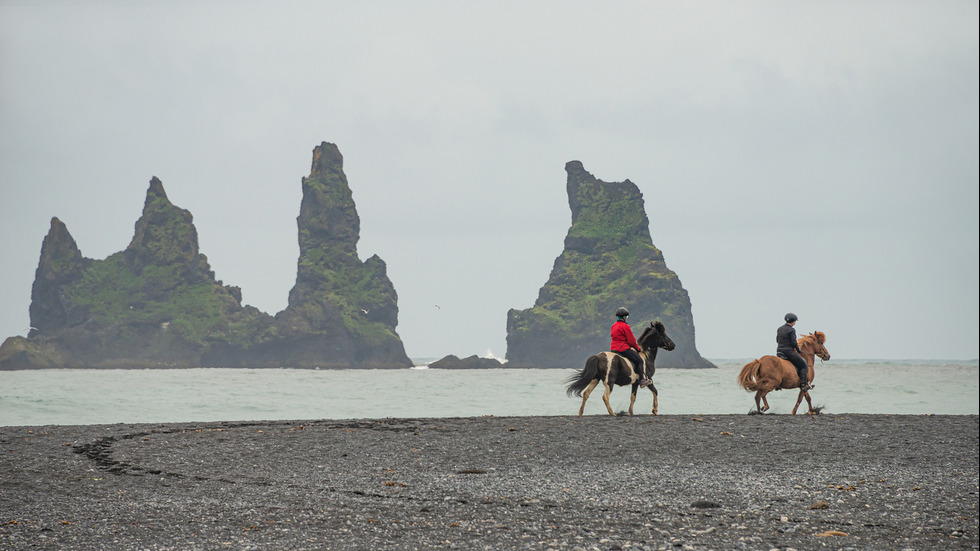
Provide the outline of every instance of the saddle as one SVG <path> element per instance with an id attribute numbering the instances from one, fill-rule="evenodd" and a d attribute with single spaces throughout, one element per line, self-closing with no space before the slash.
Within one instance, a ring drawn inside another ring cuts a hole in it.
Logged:
<path id="1" fill-rule="evenodd" d="M 622 352 L 610 350 L 610 352 L 618 356 L 628 364 L 632 368 L 634 372 L 638 373 L 641 379 L 643 378 L 643 373 L 639 372 L 646 367 L 642 365 L 638 366 L 624 354 Z"/>
<path id="2" fill-rule="evenodd" d="M 610 352 L 616 355 L 631 365 L 633 365 L 633 362 L 622 352 L 610 350 Z"/>

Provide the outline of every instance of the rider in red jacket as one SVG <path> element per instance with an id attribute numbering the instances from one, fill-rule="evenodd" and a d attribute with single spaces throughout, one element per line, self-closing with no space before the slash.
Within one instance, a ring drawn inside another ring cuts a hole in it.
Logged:
<path id="1" fill-rule="evenodd" d="M 638 383 L 641 388 L 652 384 L 652 381 L 646 377 L 645 370 L 645 364 L 638 352 L 640 350 L 630 327 L 626 321 L 629 315 L 628 310 L 624 307 L 620 307 L 616 312 L 617 320 L 612 326 L 610 332 L 611 339 L 610 350 L 620 354 L 628 359 L 633 364 L 635 371 L 640 375 Z"/>

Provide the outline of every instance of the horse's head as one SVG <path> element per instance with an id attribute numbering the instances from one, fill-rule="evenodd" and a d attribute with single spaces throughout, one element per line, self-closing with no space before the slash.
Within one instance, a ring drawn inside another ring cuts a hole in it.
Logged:
<path id="1" fill-rule="evenodd" d="M 661 321 L 652 322 L 644 330 L 637 342 L 643 351 L 651 351 L 660 348 L 670 351 L 674 350 L 675 346 L 674 342 L 666 335 L 665 328 Z"/>
<path id="2" fill-rule="evenodd" d="M 805 338 L 807 342 L 807 348 L 812 349 L 808 351 L 818 356 L 821 360 L 826 361 L 830 360 L 830 355 L 824 344 L 826 340 L 826 337 L 824 333 L 819 331 L 808 334 Z"/>

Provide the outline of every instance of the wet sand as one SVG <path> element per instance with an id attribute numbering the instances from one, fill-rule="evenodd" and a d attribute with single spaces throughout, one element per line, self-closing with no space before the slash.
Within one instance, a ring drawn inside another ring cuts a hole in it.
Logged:
<path id="1" fill-rule="evenodd" d="M 551 549 L 978 549 L 978 416 L 807 415 L 759 415 L 594 417 L 510 417 L 18 427 L 0 427 L 0 549 Z"/>

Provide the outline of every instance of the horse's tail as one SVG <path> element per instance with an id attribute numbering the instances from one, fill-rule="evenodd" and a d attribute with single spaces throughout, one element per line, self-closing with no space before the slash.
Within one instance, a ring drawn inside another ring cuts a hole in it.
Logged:
<path id="1" fill-rule="evenodd" d="M 576 396 L 581 397 L 583 391 L 591 382 L 599 377 L 599 358 L 596 356 L 591 356 L 587 361 L 585 367 L 578 373 L 574 374 L 565 381 L 569 383 L 566 389 L 567 396 Z"/>
<path id="2" fill-rule="evenodd" d="M 737 378 L 737 383 L 747 391 L 755 391 L 760 389 L 757 386 L 761 369 L 761 362 L 757 359 L 744 366 Z"/>

